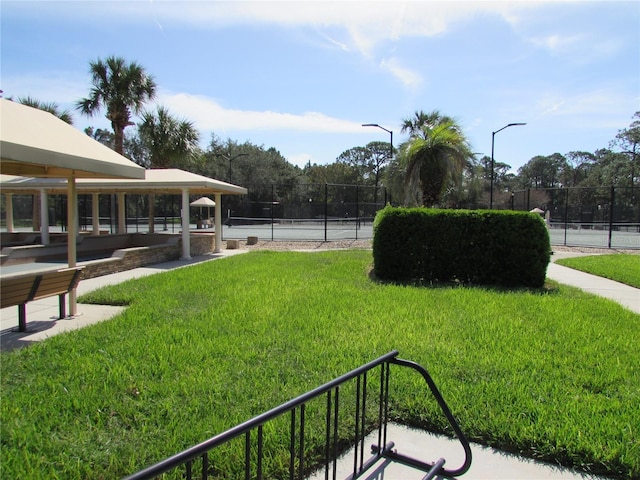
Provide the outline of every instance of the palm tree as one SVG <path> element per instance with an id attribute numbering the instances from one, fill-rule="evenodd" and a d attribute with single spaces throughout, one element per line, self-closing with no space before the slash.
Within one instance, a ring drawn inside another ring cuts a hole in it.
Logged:
<path id="1" fill-rule="evenodd" d="M 146 111 L 142 113 L 142 121 L 138 126 L 141 143 L 148 153 L 151 168 L 166 168 L 179 166 L 195 156 L 198 151 L 199 133 L 195 128 L 192 122 L 178 119 L 170 114 L 167 108 L 158 105 L 156 112 Z"/>
<path id="2" fill-rule="evenodd" d="M 123 154 L 124 132 L 125 127 L 135 124 L 131 121 L 131 115 L 139 112 L 145 103 L 155 97 L 156 85 L 153 79 L 139 64 L 132 62 L 127 64 L 123 58 L 110 56 L 103 61 L 99 59 L 90 63 L 91 82 L 93 86 L 88 97 L 77 102 L 77 107 L 84 115 L 93 116 L 103 107 L 107 108 L 106 118 L 110 120 L 114 132 L 116 153 Z"/>
<path id="3" fill-rule="evenodd" d="M 401 133 L 409 133 L 410 137 L 424 136 L 424 127 L 434 127 L 439 124 L 445 122 L 450 122 L 454 124 L 455 128 L 459 128 L 453 118 L 441 114 L 437 109 L 427 113 L 421 110 L 414 112 L 413 117 L 409 117 L 402 120 Z"/>
<path id="4" fill-rule="evenodd" d="M 18 99 L 18 103 L 34 108 L 48 112 L 59 118 L 65 122 L 69 124 L 73 124 L 73 119 L 70 111 L 66 110 L 64 111 L 60 111 L 60 107 L 56 103 L 52 102 L 47 103 L 38 100 L 32 97 L 26 96 L 28 97 L 21 97 Z"/>
<path id="5" fill-rule="evenodd" d="M 432 126 L 426 125 L 420 129 L 420 133 L 416 132 L 401 148 L 406 167 L 405 176 L 405 192 L 410 203 L 419 202 L 426 206 L 433 206 L 439 203 L 441 197 L 448 185 L 459 180 L 463 169 L 469 159 L 473 157 L 469 144 L 459 127 L 453 120 L 445 119 Z"/>

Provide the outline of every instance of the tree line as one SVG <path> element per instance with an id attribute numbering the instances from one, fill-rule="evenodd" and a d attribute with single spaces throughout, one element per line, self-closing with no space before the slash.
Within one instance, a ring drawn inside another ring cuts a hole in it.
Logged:
<path id="1" fill-rule="evenodd" d="M 622 129 L 608 145 L 594 152 L 577 151 L 533 157 L 514 174 L 507 163 L 495 162 L 492 170 L 490 157 L 477 158 L 457 120 L 437 111 L 425 112 L 421 110 L 402 120 L 401 132 L 408 137 L 396 148 L 386 142 L 373 142 L 346 150 L 331 163 L 321 165 L 308 163 L 303 168 L 291 164 L 276 148 L 212 136 L 206 148 L 200 148 L 200 135 L 191 121 L 174 116 L 165 106 L 147 107 L 156 97 L 157 86 L 153 77 L 140 64 L 111 56 L 90 62 L 91 87 L 88 96 L 77 101 L 76 108 L 81 114 L 91 117 L 103 111 L 111 124 L 111 130 L 86 128 L 85 133 L 145 168 L 177 168 L 253 189 L 270 185 L 337 184 L 369 186 L 386 190 L 388 200 L 395 204 L 466 208 L 487 208 L 490 196 L 497 208 L 507 208 L 512 192 L 529 188 L 540 189 L 607 186 L 636 187 L 639 179 L 640 112 L 635 113 L 628 128 Z M 61 111 L 56 103 L 47 103 L 25 96 L 19 102 L 48 111 L 69 123 L 73 121 L 71 111 Z"/>

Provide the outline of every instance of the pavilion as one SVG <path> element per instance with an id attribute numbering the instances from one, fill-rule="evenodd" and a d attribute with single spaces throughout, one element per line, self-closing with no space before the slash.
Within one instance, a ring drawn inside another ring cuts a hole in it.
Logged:
<path id="1" fill-rule="evenodd" d="M 75 180 L 77 193 L 92 195 L 92 234 L 99 235 L 98 195 L 103 194 L 118 194 L 118 233 L 126 232 L 125 217 L 125 194 L 168 194 L 181 195 L 182 259 L 191 259 L 189 235 L 189 195 L 212 195 L 215 199 L 215 252 L 221 251 L 222 229 L 221 195 L 244 195 L 248 193 L 246 188 L 224 182 L 178 169 L 150 169 L 145 171 L 145 179 L 85 178 L 80 178 Z M 7 230 L 11 232 L 9 222 L 12 207 L 11 194 L 39 194 L 41 199 L 41 212 L 47 212 L 47 195 L 52 194 L 65 194 L 68 189 L 67 180 L 59 178 L 38 178 L 3 176 L 0 182 L 0 190 L 6 198 L 7 218 Z M 42 223 L 41 234 L 43 244 L 48 243 L 48 215 L 43 214 L 41 219 Z M 153 232 L 155 222 L 152 208 L 149 214 L 149 231 Z"/>

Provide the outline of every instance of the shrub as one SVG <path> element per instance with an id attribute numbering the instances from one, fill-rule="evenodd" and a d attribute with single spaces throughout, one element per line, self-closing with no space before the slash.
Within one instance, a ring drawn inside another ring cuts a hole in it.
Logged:
<path id="1" fill-rule="evenodd" d="M 550 243 L 545 224 L 539 215 L 527 212 L 466 210 L 440 210 L 420 208 L 402 208 L 386 207 L 377 214 L 374 224 L 373 255 L 374 259 L 374 271 L 378 279 L 396 281 L 453 282 L 488 285 L 539 287 L 543 286 L 550 257 Z"/>

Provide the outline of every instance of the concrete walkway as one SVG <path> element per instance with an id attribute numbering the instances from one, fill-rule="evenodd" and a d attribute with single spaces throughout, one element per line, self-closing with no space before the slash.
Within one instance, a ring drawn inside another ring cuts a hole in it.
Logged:
<path id="1" fill-rule="evenodd" d="M 593 294 L 607 298 L 617 302 L 632 311 L 640 314 L 640 290 L 630 286 L 607 279 L 586 273 L 567 267 L 559 265 L 554 262 L 558 259 L 589 255 L 588 253 L 555 252 L 547 269 L 547 277 L 560 283 L 576 287 Z M 640 261 L 640 255 L 637 260 Z"/>
<path id="2" fill-rule="evenodd" d="M 18 323 L 17 307 L 11 307 L 0 310 L 0 348 L 4 350 L 22 347 L 64 331 L 75 329 L 111 318 L 125 307 L 78 304 L 78 316 L 57 320 L 58 298 L 54 297 L 29 303 L 27 307 L 28 332 L 22 333 L 15 331 Z M 472 444 L 473 460 L 471 470 L 461 478 L 468 479 L 564 479 L 572 480 L 601 478 L 507 454 L 481 445 Z M 558 251 L 553 257 L 546 274 L 549 278 L 616 301 L 635 312 L 640 313 L 640 290 L 618 283 L 555 264 L 555 260 L 569 256 L 586 255 Z M 458 444 L 447 438 L 392 424 L 389 439 L 394 440 L 400 452 L 428 461 L 443 457 L 447 459 L 446 467 L 454 467 L 460 454 Z M 103 286 L 187 266 L 206 261 L 210 261 L 246 252 L 246 250 L 224 250 L 218 254 L 205 255 L 186 261 L 180 260 L 80 281 L 78 296 Z M 422 478 L 421 473 L 398 464 L 381 462 L 365 479 L 393 480 L 398 479 Z M 339 471 L 351 468 L 351 457 L 347 453 L 346 464 L 338 466 Z"/>

